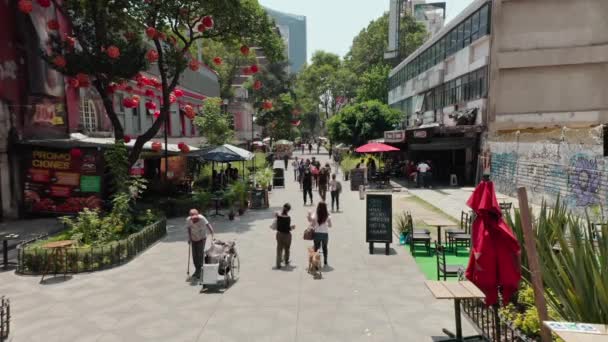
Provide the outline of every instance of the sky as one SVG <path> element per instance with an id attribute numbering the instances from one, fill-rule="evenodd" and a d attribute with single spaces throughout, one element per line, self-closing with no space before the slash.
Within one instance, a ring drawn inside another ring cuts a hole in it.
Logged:
<path id="1" fill-rule="evenodd" d="M 280 11 L 307 16 L 307 52 L 309 61 L 314 51 L 321 50 L 335 53 L 343 57 L 349 50 L 354 37 L 373 20 L 381 16 L 389 7 L 389 0 L 259 0 L 261 5 Z M 444 0 L 447 4 L 447 18 L 448 22 L 474 0 Z"/>

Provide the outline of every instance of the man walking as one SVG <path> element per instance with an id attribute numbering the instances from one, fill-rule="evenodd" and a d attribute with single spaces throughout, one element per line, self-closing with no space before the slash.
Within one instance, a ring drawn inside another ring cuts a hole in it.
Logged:
<path id="1" fill-rule="evenodd" d="M 327 187 L 329 179 L 329 171 L 327 167 L 322 167 L 320 170 L 319 174 L 318 185 L 319 194 L 323 201 L 326 201 L 326 197 Z"/>
<path id="2" fill-rule="evenodd" d="M 308 145 L 309 154 L 312 154 L 312 143 L 309 142 Z"/>
<path id="3" fill-rule="evenodd" d="M 342 187 L 340 182 L 336 180 L 336 174 L 332 174 L 332 179 L 329 184 L 331 199 L 331 210 L 333 213 L 334 209 L 334 203 L 336 207 L 336 208 L 338 212 L 340 211 L 339 206 L 339 196 L 342 190 Z"/>
<path id="4" fill-rule="evenodd" d="M 194 209 L 191 209 L 186 223 L 188 231 L 188 243 L 191 244 L 193 262 L 195 266 L 195 271 L 192 278 L 199 278 L 203 261 L 203 257 L 208 230 L 211 234 L 213 238 L 214 234 L 214 231 L 212 226 L 204 216 L 199 214 L 198 210 Z"/>
<path id="5" fill-rule="evenodd" d="M 297 181 L 298 177 L 298 172 L 299 166 L 298 157 L 295 157 L 294 161 L 292 162 L 292 166 L 294 174 L 294 181 Z"/>
<path id="6" fill-rule="evenodd" d="M 426 186 L 427 178 L 427 173 L 430 169 L 430 166 L 425 162 L 423 161 L 418 164 L 417 169 L 417 187 L 420 188 L 421 186 L 424 187 Z"/>
<path id="7" fill-rule="evenodd" d="M 303 197 L 304 201 L 304 205 L 306 205 L 307 195 L 307 193 L 310 197 L 310 201 L 311 205 L 313 204 L 312 185 L 312 174 L 310 168 L 311 167 L 306 167 L 302 176 Z"/>
<path id="8" fill-rule="evenodd" d="M 285 169 L 285 172 L 288 168 L 289 155 L 286 152 L 285 155 L 283 157 Z"/>

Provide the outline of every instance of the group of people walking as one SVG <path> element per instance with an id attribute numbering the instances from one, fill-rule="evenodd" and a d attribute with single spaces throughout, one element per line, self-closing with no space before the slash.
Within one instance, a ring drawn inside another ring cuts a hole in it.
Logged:
<path id="1" fill-rule="evenodd" d="M 303 158 L 298 161 L 297 156 L 293 162 L 294 176 L 294 180 L 298 181 L 303 192 L 303 197 L 304 205 L 307 205 L 308 198 L 311 205 L 313 204 L 313 187 L 317 189 L 320 197 L 322 201 L 326 201 L 326 196 L 329 189 L 331 199 L 331 210 L 340 211 L 339 198 L 342 188 L 341 183 L 337 180 L 336 173 L 332 174 L 332 170 L 328 161 L 323 167 L 320 161 L 313 157 L 312 160 L 308 159 L 304 160 Z"/>

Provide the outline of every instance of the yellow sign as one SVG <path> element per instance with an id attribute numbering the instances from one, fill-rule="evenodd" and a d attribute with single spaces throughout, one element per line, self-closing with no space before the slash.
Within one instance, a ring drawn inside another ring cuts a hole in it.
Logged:
<path id="1" fill-rule="evenodd" d="M 54 125 L 63 125 L 64 123 L 64 121 L 62 117 L 58 116 L 54 116 L 51 120 L 51 123 Z"/>

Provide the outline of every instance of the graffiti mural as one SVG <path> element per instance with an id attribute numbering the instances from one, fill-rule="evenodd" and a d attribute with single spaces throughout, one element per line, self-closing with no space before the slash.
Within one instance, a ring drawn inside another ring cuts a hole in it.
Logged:
<path id="1" fill-rule="evenodd" d="M 595 159 L 583 154 L 577 154 L 571 158 L 570 162 L 569 183 L 570 192 L 569 196 L 574 205 L 578 207 L 588 207 L 600 204 L 600 198 L 599 193 L 601 182 L 601 173 L 598 169 L 598 161 Z"/>

